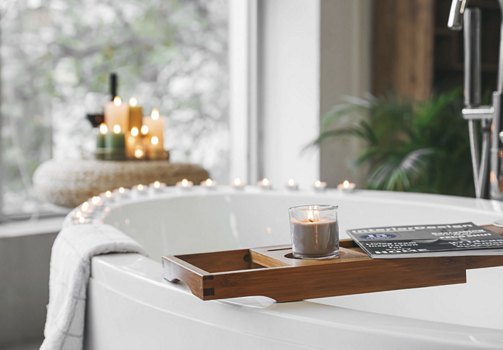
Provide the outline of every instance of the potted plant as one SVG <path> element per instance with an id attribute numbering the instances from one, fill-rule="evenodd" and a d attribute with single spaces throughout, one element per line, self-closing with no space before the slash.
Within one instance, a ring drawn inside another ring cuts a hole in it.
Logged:
<path id="1" fill-rule="evenodd" d="M 467 125 L 460 115 L 461 106 L 460 93 L 456 90 L 422 102 L 412 102 L 392 96 L 357 98 L 350 98 L 347 103 L 337 105 L 323 117 L 320 134 L 311 145 L 318 145 L 328 139 L 344 137 L 357 137 L 365 144 L 354 163 L 358 166 L 367 166 L 366 187 L 372 189 L 421 192 L 468 196 L 474 196 Z M 340 121 L 348 118 L 352 121 L 348 127 L 338 126 Z"/>

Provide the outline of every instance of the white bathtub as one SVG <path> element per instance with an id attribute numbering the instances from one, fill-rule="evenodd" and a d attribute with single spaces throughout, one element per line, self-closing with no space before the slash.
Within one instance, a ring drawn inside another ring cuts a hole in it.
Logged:
<path id="1" fill-rule="evenodd" d="M 149 258 L 134 254 L 118 254 L 93 258 L 86 324 L 86 349 L 112 349 L 369 349 L 503 349 L 503 268 L 469 270 L 465 284 L 327 298 L 279 304 L 262 297 L 225 301 L 202 301 L 192 295 L 184 285 L 170 283 L 162 280 L 161 255 L 275 245 L 289 242 L 288 206 L 314 203 L 339 205 L 340 230 L 369 226 L 457 222 L 472 221 L 478 224 L 488 224 L 503 218 L 502 203 L 453 197 L 414 194 L 361 191 L 348 194 L 331 191 L 322 193 L 269 191 L 221 189 L 214 191 L 197 188 L 187 192 L 171 187 L 165 194 L 144 195 L 117 202 L 101 212 L 96 219 L 115 226 L 141 243 L 149 253 Z"/>

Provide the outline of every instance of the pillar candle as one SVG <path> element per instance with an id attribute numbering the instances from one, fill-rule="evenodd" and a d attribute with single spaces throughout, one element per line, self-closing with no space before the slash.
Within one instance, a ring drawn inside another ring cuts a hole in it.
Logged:
<path id="1" fill-rule="evenodd" d="M 132 127 L 129 133 L 127 133 L 126 140 L 127 138 L 126 145 L 126 154 L 128 158 L 135 159 L 134 154 L 135 150 L 140 143 L 141 145 L 142 141 L 141 137 L 139 134 L 139 130 L 136 126 Z"/>
<path id="2" fill-rule="evenodd" d="M 164 148 L 164 119 L 160 115 L 158 109 L 153 109 L 151 115 L 152 116 L 147 116 L 143 118 L 143 124 L 148 127 L 148 133 L 150 138 L 154 136 L 158 137 L 158 144 Z"/>
<path id="3" fill-rule="evenodd" d="M 162 144 L 160 142 L 159 138 L 156 136 L 149 136 L 149 141 L 147 145 L 148 158 L 152 160 L 157 160 L 166 159 L 167 155 Z"/>
<path id="4" fill-rule="evenodd" d="M 105 141 L 106 136 L 108 132 L 108 128 L 105 123 L 101 123 L 99 129 L 96 141 L 96 151 L 95 153 L 96 159 L 105 159 L 106 148 Z"/>
<path id="5" fill-rule="evenodd" d="M 107 151 L 106 159 L 113 160 L 119 160 L 124 159 L 125 153 L 125 136 L 121 129 L 120 125 L 116 124 L 113 128 L 113 132 L 107 133 L 105 139 L 105 144 Z"/>
<path id="6" fill-rule="evenodd" d="M 110 130 L 116 125 L 119 125 L 123 132 L 127 131 L 129 126 L 129 106 L 123 103 L 120 97 L 115 97 L 112 102 L 108 102 L 105 106 L 105 122 Z"/>
<path id="7" fill-rule="evenodd" d="M 134 97 L 130 99 L 129 104 L 129 130 L 130 130 L 135 127 L 139 130 L 140 130 L 142 126 L 143 112 L 142 107 L 138 105 L 138 101 Z"/>
<path id="8" fill-rule="evenodd" d="M 108 128 L 106 124 L 102 123 L 99 127 L 99 131 L 97 135 L 97 139 L 96 146 L 97 149 L 101 149 L 105 148 L 105 137 L 108 132 Z"/>

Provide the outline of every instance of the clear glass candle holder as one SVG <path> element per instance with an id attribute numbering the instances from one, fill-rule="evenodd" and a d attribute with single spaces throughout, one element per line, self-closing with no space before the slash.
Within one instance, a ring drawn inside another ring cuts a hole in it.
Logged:
<path id="1" fill-rule="evenodd" d="M 337 216 L 337 206 L 327 205 L 304 205 L 289 208 L 290 224 L 290 228 L 292 240 L 292 253 L 295 258 L 308 259 L 320 259 L 335 258 L 339 256 L 339 232 Z"/>

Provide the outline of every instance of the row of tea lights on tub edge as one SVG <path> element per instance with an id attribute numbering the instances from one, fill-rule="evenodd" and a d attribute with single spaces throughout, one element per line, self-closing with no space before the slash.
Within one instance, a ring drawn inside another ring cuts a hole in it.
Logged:
<path id="1" fill-rule="evenodd" d="M 117 199 L 123 199 L 130 198 L 132 193 L 138 196 L 145 195 L 149 192 L 158 193 L 162 193 L 169 186 L 156 180 L 155 182 L 149 185 L 138 184 L 130 189 L 120 187 L 112 191 L 106 191 L 97 196 L 94 196 L 74 210 L 73 219 L 74 223 L 89 223 L 99 219 L 94 215 L 103 214 L 102 208 L 106 211 L 110 209 L 105 205 L 113 203 Z M 356 187 L 354 183 L 346 180 L 338 185 L 337 189 L 343 192 L 352 192 Z M 175 187 L 184 190 L 188 190 L 194 187 L 194 182 L 184 179 L 176 183 Z M 265 177 L 257 183 L 257 187 L 264 190 L 273 190 L 271 181 Z M 201 188 L 214 189 L 217 187 L 217 182 L 209 178 L 200 183 Z M 239 178 L 235 178 L 230 185 L 237 190 L 242 190 L 248 185 Z M 291 191 L 299 191 L 299 185 L 293 179 L 289 179 L 285 187 Z M 316 191 L 325 191 L 327 183 L 319 180 L 313 183 L 313 189 Z"/>
<path id="2" fill-rule="evenodd" d="M 150 116 L 143 116 L 143 110 L 134 97 L 130 99 L 129 104 L 123 103 L 120 97 L 116 96 L 113 100 L 105 105 L 105 122 L 100 125 L 96 145 L 96 155 L 98 159 L 111 160 L 119 160 L 124 158 L 141 160 L 146 159 L 154 160 L 167 158 L 167 154 L 164 148 L 164 119 L 160 114 L 158 109 L 153 109 Z"/>

